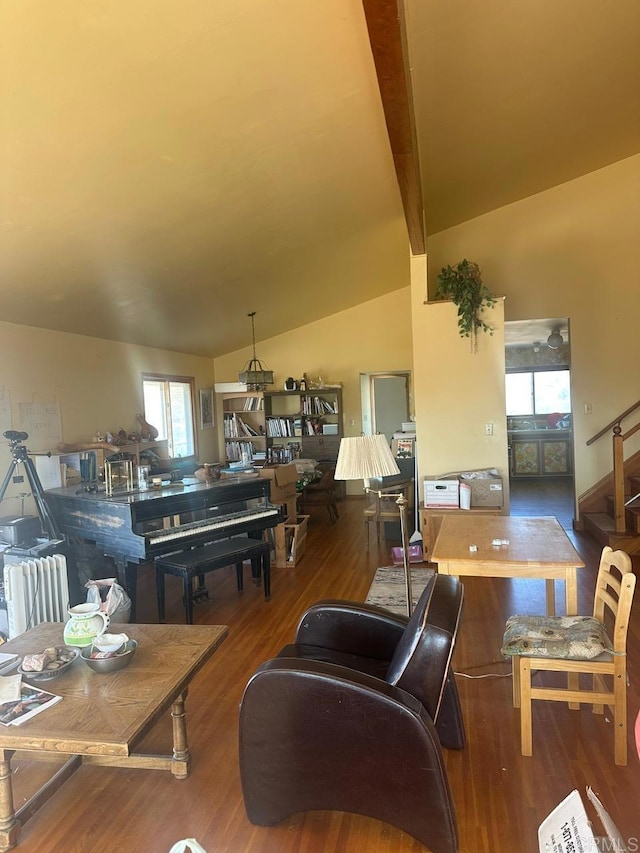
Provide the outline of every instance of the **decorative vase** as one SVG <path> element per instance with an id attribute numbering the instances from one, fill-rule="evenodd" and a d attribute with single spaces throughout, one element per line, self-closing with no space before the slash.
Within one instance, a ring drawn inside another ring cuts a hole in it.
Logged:
<path id="1" fill-rule="evenodd" d="M 158 429 L 148 423 L 141 414 L 137 414 L 136 417 L 140 425 L 140 435 L 143 440 L 155 440 L 158 436 Z"/>
<path id="2" fill-rule="evenodd" d="M 104 634 L 110 624 L 110 617 L 100 609 L 100 605 L 95 602 L 86 602 L 69 608 L 68 613 L 70 617 L 65 626 L 63 634 L 64 645 L 75 647 L 85 647 L 90 645 L 95 638 Z"/>

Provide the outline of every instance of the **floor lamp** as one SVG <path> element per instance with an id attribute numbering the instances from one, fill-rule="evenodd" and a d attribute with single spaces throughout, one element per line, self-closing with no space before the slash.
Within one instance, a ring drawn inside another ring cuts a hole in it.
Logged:
<path id="1" fill-rule="evenodd" d="M 370 479 L 401 474 L 400 470 L 392 454 L 385 435 L 377 434 L 370 436 L 347 437 L 341 440 L 334 477 L 335 480 L 363 480 L 365 492 L 377 495 L 378 499 L 384 497 L 395 498 L 399 509 L 404 574 L 406 591 L 407 615 L 411 615 L 413 607 L 410 569 L 407 546 L 406 510 L 408 503 L 404 493 L 392 493 L 385 490 L 378 490 L 370 487 Z"/>

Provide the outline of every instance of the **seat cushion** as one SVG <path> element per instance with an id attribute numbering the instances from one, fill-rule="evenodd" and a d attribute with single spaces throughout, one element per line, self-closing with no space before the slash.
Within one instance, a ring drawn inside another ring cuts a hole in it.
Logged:
<path id="1" fill-rule="evenodd" d="M 502 654 L 506 657 L 515 655 L 582 660 L 591 660 L 605 652 L 613 654 L 613 647 L 602 623 L 593 617 L 573 616 L 548 617 L 544 616 L 512 616 L 507 620 L 502 649 Z"/>

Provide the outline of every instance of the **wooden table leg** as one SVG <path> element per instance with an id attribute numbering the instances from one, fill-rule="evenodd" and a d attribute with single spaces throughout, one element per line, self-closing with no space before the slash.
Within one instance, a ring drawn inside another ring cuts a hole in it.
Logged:
<path id="1" fill-rule="evenodd" d="M 0 750 L 0 851 L 7 851 L 13 848 L 17 843 L 20 830 L 20 823 L 16 820 L 13 799 L 11 772 L 11 750 Z"/>
<path id="2" fill-rule="evenodd" d="M 173 760 L 171 770 L 173 775 L 179 779 L 184 779 L 189 776 L 190 768 L 190 755 L 188 747 L 186 723 L 185 704 L 188 692 L 186 689 L 172 705 L 171 712 L 173 731 Z"/>
<path id="3" fill-rule="evenodd" d="M 566 601 L 565 605 L 566 609 L 566 615 L 578 615 L 578 602 L 577 579 L 577 567 L 566 569 L 566 587 L 565 591 Z"/>

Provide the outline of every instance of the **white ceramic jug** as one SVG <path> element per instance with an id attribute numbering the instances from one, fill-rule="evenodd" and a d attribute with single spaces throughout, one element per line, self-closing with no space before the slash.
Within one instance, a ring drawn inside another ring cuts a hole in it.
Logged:
<path id="1" fill-rule="evenodd" d="M 93 602 L 87 602 L 68 608 L 70 618 L 64 627 L 63 640 L 66 646 L 85 647 L 90 645 L 96 637 L 100 636 L 109 628 L 110 617 L 100 609 L 100 604 Z"/>

